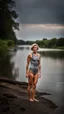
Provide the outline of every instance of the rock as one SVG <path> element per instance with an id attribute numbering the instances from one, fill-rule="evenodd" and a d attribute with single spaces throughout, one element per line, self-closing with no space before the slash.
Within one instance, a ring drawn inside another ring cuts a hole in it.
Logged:
<path id="1" fill-rule="evenodd" d="M 12 98 L 17 98 L 17 96 L 13 95 L 15 94 L 9 93 L 3 93 L 4 96 Z"/>
<path id="2" fill-rule="evenodd" d="M 0 77 L 0 82 L 5 82 L 13 84 L 26 85 L 27 87 L 28 83 L 26 82 L 22 82 L 10 79 L 6 78 L 4 78 Z"/>

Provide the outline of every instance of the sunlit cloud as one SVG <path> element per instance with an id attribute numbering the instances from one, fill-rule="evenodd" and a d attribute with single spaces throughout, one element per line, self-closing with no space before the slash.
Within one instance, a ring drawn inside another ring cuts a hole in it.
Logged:
<path id="1" fill-rule="evenodd" d="M 58 37 L 56 38 L 61 37 L 63 37 L 64 35 L 64 25 L 58 24 L 20 24 L 19 27 L 20 31 L 17 31 L 15 30 L 17 38 L 19 39 L 28 40 L 34 40 L 43 39 L 45 36 L 45 38 L 49 38 Z"/>

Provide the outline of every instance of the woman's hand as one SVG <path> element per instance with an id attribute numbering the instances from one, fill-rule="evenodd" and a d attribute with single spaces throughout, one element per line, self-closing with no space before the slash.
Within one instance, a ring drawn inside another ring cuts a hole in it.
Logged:
<path id="1" fill-rule="evenodd" d="M 30 73 L 26 73 L 26 78 L 28 78 L 29 74 Z"/>
<path id="2" fill-rule="evenodd" d="M 38 77 L 41 78 L 41 72 L 38 72 Z"/>

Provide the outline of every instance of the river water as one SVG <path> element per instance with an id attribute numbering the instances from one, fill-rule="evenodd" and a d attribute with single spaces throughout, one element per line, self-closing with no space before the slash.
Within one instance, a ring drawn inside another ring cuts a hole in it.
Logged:
<path id="1" fill-rule="evenodd" d="M 44 97 L 49 99 L 51 100 L 58 105 L 62 105 L 64 104 L 63 99 L 64 101 L 64 94 L 63 96 L 64 88 L 64 50 L 58 49 L 41 49 L 43 48 L 39 49 L 38 53 L 42 54 L 41 55 L 41 78 L 38 79 L 37 88 L 37 90 L 43 92 L 47 92 L 51 94 L 52 95 L 44 95 Z M 28 81 L 25 75 L 26 71 L 25 68 L 26 70 L 26 64 L 27 56 L 30 52 L 31 54 L 30 46 L 17 46 L 17 50 L 13 51 L 13 50 L 9 52 L 9 55 L 5 57 L 1 60 L 0 61 L 0 74 L 1 76 L 5 76 L 14 80 L 17 80 L 23 82 Z"/>

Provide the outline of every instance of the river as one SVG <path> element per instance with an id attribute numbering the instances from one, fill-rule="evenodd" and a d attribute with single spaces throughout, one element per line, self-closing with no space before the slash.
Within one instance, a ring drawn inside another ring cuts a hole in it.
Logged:
<path id="1" fill-rule="evenodd" d="M 52 95 L 44 95 L 44 97 L 49 99 L 51 100 L 58 105 L 62 105 L 64 104 L 63 100 L 64 102 L 64 95 L 63 97 L 64 87 L 64 50 L 60 49 L 46 49 L 40 48 L 40 50 L 38 51 L 41 55 L 41 78 L 38 79 L 37 88 L 38 91 L 47 92 L 51 94 Z M 17 46 L 17 50 L 13 51 L 13 50 L 9 52 L 8 56 L 4 57 L 1 61 L 0 59 L 0 74 L 1 76 L 5 76 L 14 80 L 17 80 L 22 82 L 25 81 L 23 82 L 27 81 L 26 82 L 28 81 L 25 75 L 26 71 L 25 68 L 26 70 L 26 64 L 27 56 L 30 52 L 31 54 L 30 46 Z"/>

